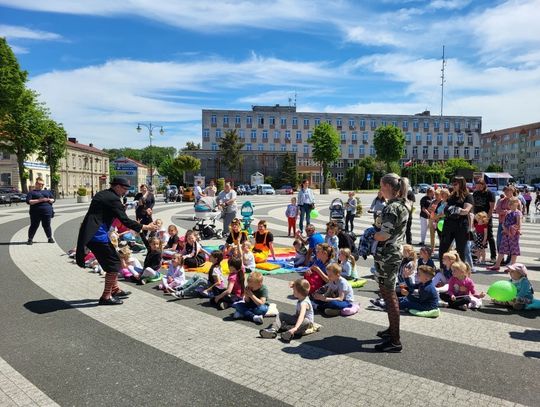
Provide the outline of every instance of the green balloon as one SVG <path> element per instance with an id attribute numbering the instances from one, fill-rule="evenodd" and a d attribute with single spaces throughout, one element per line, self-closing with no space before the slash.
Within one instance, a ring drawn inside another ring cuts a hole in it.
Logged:
<path id="1" fill-rule="evenodd" d="M 316 219 L 319 215 L 318 211 L 316 209 L 312 209 L 310 213 L 310 218 Z"/>
<path id="2" fill-rule="evenodd" d="M 441 232 L 442 232 L 444 224 L 444 220 L 442 219 L 438 221 L 437 225 L 437 229 Z"/>
<path id="3" fill-rule="evenodd" d="M 504 302 L 511 301 L 515 299 L 517 295 L 517 287 L 511 282 L 507 280 L 501 280 L 495 282 L 491 284 L 486 293 L 493 299 L 497 301 Z"/>

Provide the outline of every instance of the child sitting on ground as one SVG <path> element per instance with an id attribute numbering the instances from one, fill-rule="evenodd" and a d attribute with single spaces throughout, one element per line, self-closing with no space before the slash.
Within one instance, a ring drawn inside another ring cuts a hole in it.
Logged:
<path id="1" fill-rule="evenodd" d="M 183 248 L 180 244 L 180 239 L 176 225 L 172 224 L 168 226 L 168 238 L 166 243 L 163 249 L 163 256 L 171 258 L 175 253 L 182 252 Z"/>
<path id="2" fill-rule="evenodd" d="M 339 239 L 337 235 L 338 231 L 338 227 L 336 223 L 334 222 L 328 222 L 327 227 L 325 239 L 325 243 L 327 244 L 334 249 L 333 254 L 334 252 L 334 256 L 333 259 L 337 261 L 338 254 L 339 248 Z"/>
<path id="3" fill-rule="evenodd" d="M 443 254 L 442 262 L 442 266 L 433 279 L 433 283 L 439 293 L 444 293 L 448 291 L 448 282 L 452 275 L 451 267 L 453 263 L 461 261 L 460 257 L 457 251 L 451 250 Z"/>
<path id="4" fill-rule="evenodd" d="M 516 263 L 507 267 L 510 277 L 510 281 L 517 287 L 517 295 L 515 299 L 507 302 L 503 302 L 492 300 L 495 304 L 508 306 L 513 308 L 515 310 L 520 310 L 524 309 L 526 305 L 530 304 L 533 300 L 534 291 L 530 282 L 527 276 L 527 270 L 526 266 L 520 263 Z"/>
<path id="5" fill-rule="evenodd" d="M 426 265 L 432 267 L 435 271 L 436 269 L 435 264 L 432 258 L 431 259 L 432 252 L 431 248 L 427 246 L 423 246 L 420 250 L 419 253 L 419 257 L 417 261 L 417 270 L 421 265 Z"/>
<path id="6" fill-rule="evenodd" d="M 149 280 L 160 277 L 161 273 L 160 273 L 162 262 L 162 245 L 160 239 L 153 237 L 148 242 L 149 246 L 149 250 L 147 254 L 143 265 L 143 269 L 141 273 L 133 272 L 133 276 L 138 282 L 138 284 L 143 285 Z"/>
<path id="7" fill-rule="evenodd" d="M 247 242 L 242 243 L 242 260 L 245 270 L 246 273 L 250 273 L 255 270 L 256 266 L 255 258 L 253 253 L 251 249 L 252 247 L 251 243 L 249 241 L 245 241 Z"/>
<path id="8" fill-rule="evenodd" d="M 121 273 L 126 280 L 132 277 L 134 273 L 141 273 L 143 269 L 141 263 L 136 257 L 132 256 L 132 252 L 128 245 L 122 247 L 118 250 L 118 254 L 121 262 Z"/>
<path id="9" fill-rule="evenodd" d="M 169 235 L 165 229 L 163 225 L 163 221 L 161 219 L 157 219 L 153 222 L 158 226 L 158 230 L 154 232 L 154 236 L 158 238 L 162 243 L 164 245 L 168 243 Z"/>
<path id="10" fill-rule="evenodd" d="M 313 327 L 314 319 L 314 314 L 313 307 L 309 298 L 310 285 L 308 281 L 304 279 L 296 279 L 292 285 L 293 293 L 294 297 L 298 299 L 296 306 L 296 313 L 292 315 L 281 312 L 279 313 L 271 327 L 259 331 L 261 338 L 271 339 L 276 338 L 278 333 L 281 333 L 281 339 L 288 342 L 295 336 L 301 336 L 308 329 Z"/>
<path id="11" fill-rule="evenodd" d="M 403 284 L 406 284 L 409 290 L 412 291 L 412 288 L 416 282 L 416 264 L 417 256 L 415 251 L 412 245 L 406 244 L 402 246 L 402 261 L 399 270 L 398 274 L 396 291 L 399 297 L 401 295 L 401 291 L 399 287 Z"/>
<path id="12" fill-rule="evenodd" d="M 294 267 L 303 267 L 305 263 L 307 252 L 307 248 L 300 239 L 299 240 L 298 238 L 294 240 L 293 245 L 294 248 L 296 253 L 295 257 L 288 259 L 288 261 L 293 263 Z"/>
<path id="13" fill-rule="evenodd" d="M 310 294 L 316 291 L 329 281 L 326 272 L 327 266 L 333 262 L 334 253 L 333 252 L 333 248 L 327 244 L 323 243 L 316 246 L 316 260 L 304 273 L 304 277 L 310 284 Z"/>
<path id="14" fill-rule="evenodd" d="M 340 265 L 342 270 L 340 275 L 347 280 L 356 280 L 359 278 L 358 273 L 356 269 L 356 262 L 352 254 L 350 249 L 346 248 L 339 249 L 338 261 Z"/>
<path id="15" fill-rule="evenodd" d="M 326 269 L 328 276 L 329 282 L 319 290 L 313 296 L 316 305 L 319 312 L 323 313 L 327 316 L 336 316 L 340 315 L 342 309 L 350 308 L 354 299 L 353 289 L 346 279 L 341 276 L 342 269 L 338 264 L 332 263 Z"/>
<path id="16" fill-rule="evenodd" d="M 184 283 L 181 287 L 177 287 L 175 292 L 172 293 L 173 297 L 180 298 L 201 296 L 206 297 L 212 297 L 219 294 L 225 287 L 220 264 L 223 259 L 223 254 L 221 250 L 215 250 L 210 253 L 209 259 L 211 266 L 208 272 L 208 279 L 206 279 L 197 274 L 192 277 Z"/>
<path id="17" fill-rule="evenodd" d="M 242 262 L 240 258 L 231 257 L 228 260 L 229 273 L 227 281 L 227 287 L 214 297 L 212 297 L 210 301 L 220 310 L 224 310 L 232 306 L 232 304 L 241 300 L 244 294 L 245 282 L 245 274 L 242 266 Z"/>
<path id="18" fill-rule="evenodd" d="M 267 311 L 269 306 L 268 301 L 268 289 L 263 283 L 263 276 L 259 271 L 254 271 L 247 277 L 247 286 L 244 291 L 244 302 L 238 302 L 232 305 L 236 310 L 232 318 L 238 319 L 242 318 L 259 324 L 263 324 L 263 318 Z"/>
<path id="19" fill-rule="evenodd" d="M 176 287 L 180 287 L 186 282 L 185 275 L 183 267 L 183 259 L 180 253 L 174 254 L 172 259 L 169 263 L 167 275 L 162 278 L 162 282 L 159 286 L 159 289 L 164 291 L 164 293 L 169 294 L 175 291 Z"/>
<path id="20" fill-rule="evenodd" d="M 475 288 L 474 283 L 470 277 L 471 275 L 471 271 L 470 266 L 466 263 L 460 261 L 452 264 L 452 276 L 448 282 L 448 292 L 439 294 L 442 300 L 448 303 L 448 307 L 465 311 L 469 308 L 480 308 L 481 304 L 481 300 L 486 294 L 482 292 L 477 295 Z"/>
<path id="21" fill-rule="evenodd" d="M 435 287 L 432 283 L 432 280 L 435 275 L 435 270 L 433 267 L 426 265 L 422 265 L 418 267 L 418 277 L 419 283 L 415 284 L 410 291 L 404 288 L 401 289 L 401 293 L 404 297 L 399 298 L 399 308 L 403 310 L 414 309 L 420 311 L 429 311 L 438 308 L 439 300 L 439 296 Z M 417 294 L 414 294 L 414 289 L 418 290 Z"/>

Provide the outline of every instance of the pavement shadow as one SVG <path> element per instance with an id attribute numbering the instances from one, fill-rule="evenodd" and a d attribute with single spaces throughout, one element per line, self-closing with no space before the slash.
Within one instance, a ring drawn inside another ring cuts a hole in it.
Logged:
<path id="1" fill-rule="evenodd" d="M 527 329 L 522 332 L 519 332 L 515 331 L 509 332 L 510 337 L 513 339 L 522 340 L 527 341 L 540 342 L 540 330 L 537 330 Z"/>
<path id="2" fill-rule="evenodd" d="M 485 305 L 478 309 L 477 312 L 486 314 L 491 315 L 505 315 L 514 314 L 527 319 L 536 319 L 540 314 L 540 310 L 515 310 L 507 308 L 503 308 L 499 306 L 489 305 Z"/>
<path id="3" fill-rule="evenodd" d="M 523 353 L 525 357 L 540 359 L 540 352 L 536 351 L 527 351 Z"/>
<path id="4" fill-rule="evenodd" d="M 305 359 L 316 360 L 329 356 L 338 354 L 341 355 L 360 352 L 369 353 L 376 353 L 375 349 L 372 347 L 367 347 L 364 345 L 373 345 L 381 343 L 381 339 L 360 340 L 356 338 L 333 335 L 335 336 L 325 337 L 319 340 L 309 341 L 304 342 L 295 347 L 286 347 L 281 350 L 284 352 L 290 354 L 296 354 Z"/>
<path id="5" fill-rule="evenodd" d="M 57 299 L 44 299 L 42 300 L 30 301 L 24 304 L 24 307 L 28 310 L 36 314 L 45 314 L 54 312 L 59 311 L 80 308 L 89 308 L 98 306 L 98 299 L 87 299 L 68 301 L 64 301 Z"/>
<path id="6" fill-rule="evenodd" d="M 26 245 L 26 241 L 22 242 L 0 242 L 0 246 L 9 246 L 22 245 Z"/>

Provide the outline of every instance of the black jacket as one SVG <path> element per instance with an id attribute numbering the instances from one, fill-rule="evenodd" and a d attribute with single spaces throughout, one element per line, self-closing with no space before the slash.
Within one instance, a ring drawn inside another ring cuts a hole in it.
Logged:
<path id="1" fill-rule="evenodd" d="M 136 232 L 141 232 L 142 225 L 128 217 L 125 212 L 120 196 L 115 193 L 111 188 L 97 193 L 93 198 L 87 213 L 81 225 L 78 236 L 76 258 L 77 263 L 80 267 L 84 267 L 85 247 L 95 235 L 99 228 L 104 223 L 110 226 L 115 218 L 118 218 L 122 224 Z"/>

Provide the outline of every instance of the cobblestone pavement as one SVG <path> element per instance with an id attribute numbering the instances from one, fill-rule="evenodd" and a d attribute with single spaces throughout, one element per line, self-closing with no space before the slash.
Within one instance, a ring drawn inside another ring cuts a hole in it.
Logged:
<path id="1" fill-rule="evenodd" d="M 362 311 L 351 317 L 327 318 L 317 315 L 316 320 L 323 326 L 320 332 L 287 344 L 277 340 L 262 340 L 257 337 L 259 327 L 249 322 L 232 320 L 230 311 L 216 311 L 200 299 L 174 300 L 161 294 L 150 284 L 142 287 L 121 283 L 134 293 L 119 307 L 96 307 L 104 278 L 76 267 L 64 254 L 73 245 L 78 227 L 88 205 L 58 202 L 53 226 L 57 244 L 47 244 L 41 229 L 33 246 L 24 245 L 29 221 L 25 206 L 0 208 L 0 226 L 3 232 L 0 247 L 0 273 L 3 283 L 1 309 L 3 332 L 0 347 L 0 406 L 105 405 L 180 405 L 220 406 L 285 405 L 306 406 L 329 405 L 387 406 L 393 404 L 442 406 L 466 402 L 480 406 L 537 405 L 540 388 L 535 374 L 540 368 L 540 324 L 538 311 L 514 312 L 495 307 L 486 299 L 482 310 L 466 312 L 444 309 L 440 318 L 431 320 L 404 315 L 401 320 L 404 349 L 401 354 L 380 354 L 373 352 L 376 331 L 387 326 L 386 314 L 367 307 L 377 287 L 373 281 L 354 292 Z M 285 207 L 290 197 L 250 197 L 255 206 L 255 220 L 266 218 L 278 246 L 290 245 L 292 240 L 286 237 Z M 524 226 L 521 261 L 529 266 L 531 283 L 540 288 L 540 263 L 538 259 L 539 223 L 527 222 Z M 296 274 L 265 277 L 271 299 L 283 311 L 292 312 L 295 306 L 287 281 L 297 278 Z M 191 204 L 157 204 L 154 217 L 179 225 L 181 233 L 193 225 Z M 320 231 L 328 220 L 328 206 L 335 193 L 318 197 L 319 217 L 313 222 Z M 507 275 L 479 270 L 473 277 L 479 289 L 485 291 L 491 283 Z M 354 222 L 357 232 L 371 225 L 371 215 L 365 214 Z M 359 261 L 360 275 L 368 276 L 372 260 Z M 374 196 L 366 193 L 360 197 L 366 209 Z M 414 242 L 418 241 L 419 223 L 415 216 L 413 227 Z"/>

